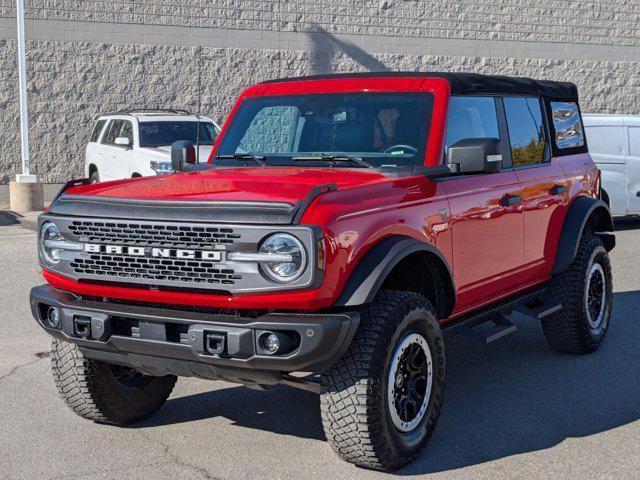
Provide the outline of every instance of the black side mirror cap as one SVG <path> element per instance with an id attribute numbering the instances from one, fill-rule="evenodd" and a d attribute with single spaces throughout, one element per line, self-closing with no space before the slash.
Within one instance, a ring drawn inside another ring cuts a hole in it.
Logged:
<path id="1" fill-rule="evenodd" d="M 171 161 L 173 170 L 176 172 L 184 170 L 187 164 L 196 164 L 196 152 L 193 142 L 180 140 L 173 143 L 171 147 Z"/>
<path id="2" fill-rule="evenodd" d="M 452 172 L 459 173 L 494 173 L 500 171 L 502 164 L 502 157 L 499 146 L 499 140 L 495 138 L 467 138 L 459 141 L 450 146 L 447 152 L 447 162 Z"/>

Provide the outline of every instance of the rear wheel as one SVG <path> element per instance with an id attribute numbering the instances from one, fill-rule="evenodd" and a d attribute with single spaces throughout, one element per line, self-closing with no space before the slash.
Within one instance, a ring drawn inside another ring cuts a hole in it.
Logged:
<path id="1" fill-rule="evenodd" d="M 170 394 L 176 382 L 176 377 L 172 375 L 157 377 L 145 375 L 132 368 L 105 363 L 84 357 L 76 345 L 55 339 L 52 344 L 52 367 L 54 379 L 58 392 L 72 410 L 81 417 L 97 422 L 124 425 L 140 421 L 152 415 L 163 405 Z"/>
<path id="2" fill-rule="evenodd" d="M 95 170 L 91 173 L 90 178 L 90 183 L 98 183 L 100 182 L 100 178 L 97 170 Z"/>
<path id="3" fill-rule="evenodd" d="M 550 293 L 562 303 L 563 309 L 542 319 L 543 331 L 550 345 L 557 350 L 570 353 L 588 353 L 598 349 L 608 332 L 612 303 L 612 281 L 610 261 L 606 250 L 598 237 L 586 234 L 581 240 L 576 257 L 567 271 L 554 277 L 550 284 Z"/>
<path id="4" fill-rule="evenodd" d="M 343 459 L 359 466 L 383 470 L 394 470 L 412 461 L 424 448 L 434 429 L 442 406 L 445 375 L 445 358 L 444 343 L 434 309 L 427 299 L 415 293 L 396 291 L 382 291 L 372 303 L 362 308 L 360 324 L 349 349 L 342 359 L 322 377 L 321 411 L 323 424 L 327 438 L 335 452 Z"/>

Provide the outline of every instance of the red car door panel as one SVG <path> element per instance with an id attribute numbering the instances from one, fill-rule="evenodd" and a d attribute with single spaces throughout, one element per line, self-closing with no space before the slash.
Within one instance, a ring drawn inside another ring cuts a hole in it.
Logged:
<path id="1" fill-rule="evenodd" d="M 523 232 L 522 203 L 518 202 L 510 205 L 503 205 L 502 197 L 516 196 L 520 194 L 520 188 L 516 174 L 511 169 L 499 173 L 475 175 L 442 181 L 449 203 L 450 208 L 453 249 L 453 266 L 455 283 L 458 291 L 457 314 L 489 298 L 495 298 L 517 286 L 522 282 L 517 277 L 523 261 Z"/>

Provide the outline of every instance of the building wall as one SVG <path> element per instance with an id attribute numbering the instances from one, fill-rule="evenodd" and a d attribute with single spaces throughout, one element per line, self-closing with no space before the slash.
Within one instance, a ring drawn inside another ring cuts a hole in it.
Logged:
<path id="1" fill-rule="evenodd" d="M 231 0 L 155 0 L 151 1 L 25 0 L 27 21 L 27 57 L 32 163 L 36 172 L 45 182 L 59 182 L 82 175 L 84 145 L 97 114 L 129 107 L 170 107 L 197 110 L 200 100 L 203 113 L 223 122 L 238 93 L 248 84 L 275 77 L 332 72 L 378 70 L 437 70 L 470 71 L 573 81 L 579 88 L 583 112 L 639 113 L 640 59 L 640 0 L 586 1 L 524 0 L 424 1 L 398 0 L 299 0 L 295 1 Z M 0 0 L 0 184 L 11 180 L 20 166 L 14 0 Z"/>

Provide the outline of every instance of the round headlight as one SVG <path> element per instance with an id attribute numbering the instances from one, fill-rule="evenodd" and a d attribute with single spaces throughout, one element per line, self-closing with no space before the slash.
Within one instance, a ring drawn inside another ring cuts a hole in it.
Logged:
<path id="1" fill-rule="evenodd" d="M 282 254 L 290 256 L 291 261 L 267 261 L 260 264 L 265 274 L 271 279 L 278 282 L 290 282 L 298 278 L 304 270 L 306 262 L 306 255 L 304 247 L 298 239 L 291 235 L 283 233 L 276 233 L 266 238 L 262 243 L 259 251 L 263 254 Z"/>
<path id="2" fill-rule="evenodd" d="M 46 241 L 64 241 L 64 238 L 55 224 L 51 222 L 45 222 L 41 229 L 40 242 L 41 252 L 45 261 L 51 264 L 55 264 L 59 262 L 63 250 L 59 248 L 51 248 L 46 246 Z"/>

